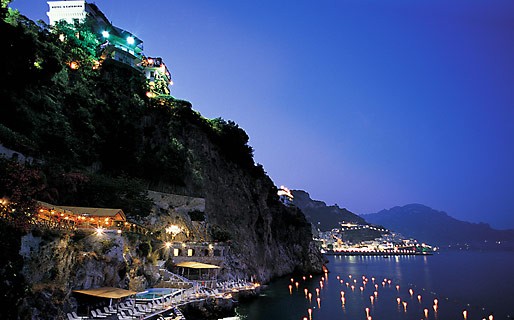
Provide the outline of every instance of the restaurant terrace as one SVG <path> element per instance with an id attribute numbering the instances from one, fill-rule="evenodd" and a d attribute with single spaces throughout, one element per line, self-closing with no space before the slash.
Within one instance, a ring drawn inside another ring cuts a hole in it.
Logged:
<path id="1" fill-rule="evenodd" d="M 37 201 L 38 210 L 37 215 L 38 224 L 48 227 L 55 228 L 69 229 L 73 230 L 78 229 L 93 229 L 112 230 L 118 232 L 123 230 L 128 231 L 140 232 L 144 229 L 137 224 L 127 221 L 126 217 L 122 209 L 85 207 L 69 206 L 59 206 L 40 201 Z"/>

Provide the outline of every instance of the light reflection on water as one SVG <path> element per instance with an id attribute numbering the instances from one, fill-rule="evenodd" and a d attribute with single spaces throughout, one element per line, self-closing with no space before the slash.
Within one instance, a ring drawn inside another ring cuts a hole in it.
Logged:
<path id="1" fill-rule="evenodd" d="M 366 257 L 352 256 L 348 257 L 330 256 L 328 266 L 330 272 L 320 292 L 320 309 L 316 301 L 316 288 L 320 288 L 321 275 L 303 281 L 301 277 L 295 277 L 295 282 L 300 281 L 298 290 L 294 287 L 291 295 L 288 288 L 290 277 L 280 279 L 270 284 L 263 297 L 241 305 L 237 311 L 241 318 L 249 320 L 272 319 L 302 319 L 308 315 L 307 309 L 312 308 L 312 319 L 366 319 L 366 307 L 374 319 L 424 319 L 424 308 L 429 311 L 429 319 L 463 319 L 462 310 L 468 310 L 468 319 L 483 319 L 494 313 L 494 319 L 508 319 L 508 315 L 514 315 L 514 281 L 511 275 L 511 269 L 514 264 L 514 254 L 507 252 L 445 252 L 432 256 L 398 256 L 386 258 L 378 256 Z M 370 281 L 360 290 L 361 283 L 353 283 L 355 279 L 362 281 L 363 274 Z M 304 288 L 314 294 L 311 303 L 305 295 Z M 374 286 L 370 285 L 371 277 L 375 277 L 379 287 L 376 291 Z M 438 299 L 438 313 L 433 312 L 433 299 Z M 341 301 L 341 290 L 345 291 L 345 305 Z M 384 278 L 391 280 L 391 284 L 381 285 Z M 352 292 L 350 285 L 346 286 L 347 281 L 356 286 Z M 345 283 L 339 283 L 338 275 Z M 371 302 L 375 290 L 377 295 Z M 396 284 L 401 287 L 396 291 Z M 408 293 L 410 288 L 414 294 Z M 396 302 L 398 297 L 402 303 Z"/>

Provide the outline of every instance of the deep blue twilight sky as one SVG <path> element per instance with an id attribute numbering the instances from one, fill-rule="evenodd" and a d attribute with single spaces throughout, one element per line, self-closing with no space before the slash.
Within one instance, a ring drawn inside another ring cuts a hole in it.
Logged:
<path id="1" fill-rule="evenodd" d="M 466 221 L 491 223 L 496 228 L 514 228 L 514 0 L 407 0 L 403 1 L 333 0 L 257 1 L 223 0 L 117 1 L 97 0 L 97 4 L 114 25 L 131 31 L 143 39 L 146 56 L 162 56 L 173 75 L 172 95 L 191 101 L 194 108 L 208 118 L 219 117 L 237 122 L 249 135 L 256 162 L 261 163 L 276 185 L 309 191 L 312 198 L 341 206 L 360 214 L 415 202 L 424 204 Z M 10 5 L 32 19 L 47 21 L 47 1 L 16 0 Z"/>

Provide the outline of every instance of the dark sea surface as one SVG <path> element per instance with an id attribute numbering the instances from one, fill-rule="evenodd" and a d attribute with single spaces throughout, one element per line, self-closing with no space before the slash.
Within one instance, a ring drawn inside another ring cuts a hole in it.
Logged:
<path id="1" fill-rule="evenodd" d="M 329 275 L 322 281 L 322 275 L 313 276 L 305 275 L 305 280 L 298 274 L 291 283 L 291 277 L 282 278 L 273 282 L 262 292 L 260 297 L 250 301 L 241 303 L 237 310 L 237 314 L 241 319 L 252 320 L 289 319 L 294 320 L 309 319 L 308 308 L 312 310 L 311 319 L 367 319 L 366 308 L 369 308 L 369 314 L 373 320 L 384 319 L 429 319 L 450 320 L 464 319 L 463 311 L 467 310 L 467 319 L 490 319 L 491 314 L 495 319 L 514 319 L 514 252 L 494 252 L 448 251 L 429 256 L 366 257 L 362 256 L 352 257 L 328 256 Z M 437 312 L 433 311 L 434 299 L 438 300 Z M 320 302 L 318 306 L 316 289 L 319 289 Z M 341 302 L 341 291 L 344 291 L 345 303 Z M 310 302 L 305 290 L 313 295 Z M 428 309 L 428 318 L 425 318 L 424 309 Z M 363 276 L 369 280 L 363 286 Z M 399 305 L 396 298 L 400 298 Z M 372 303 L 370 296 L 374 297 Z"/>

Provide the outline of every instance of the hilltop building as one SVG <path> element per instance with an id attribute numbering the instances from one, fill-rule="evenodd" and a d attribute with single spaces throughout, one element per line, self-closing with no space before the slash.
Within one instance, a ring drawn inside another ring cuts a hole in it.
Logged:
<path id="1" fill-rule="evenodd" d="M 173 84 L 169 70 L 160 57 L 155 58 L 150 57 L 143 59 L 142 64 L 145 75 L 148 81 L 151 95 L 169 95 L 170 91 L 169 86 Z"/>
<path id="2" fill-rule="evenodd" d="M 143 41 L 135 35 L 128 31 L 113 25 L 96 5 L 82 0 L 75 0 L 73 1 L 48 1 L 49 9 L 47 13 L 49 20 L 49 24 L 53 26 L 60 21 L 65 21 L 71 24 L 78 22 L 84 22 L 86 17 L 90 17 L 94 23 L 93 27 L 101 44 L 100 60 L 104 60 L 111 59 L 130 66 L 142 72 L 147 79 L 149 87 L 148 97 L 159 97 L 170 94 L 169 86 L 172 85 L 171 75 L 168 69 L 160 57 L 154 58 L 148 58 L 143 55 Z"/>
<path id="3" fill-rule="evenodd" d="M 89 5 L 86 7 L 85 1 L 51 1 L 47 2 L 50 8 L 47 13 L 49 20 L 50 25 L 55 25 L 59 20 L 64 20 L 72 25 L 75 21 L 83 21 L 86 17 L 88 13 L 94 14 Z"/>
<path id="4" fill-rule="evenodd" d="M 278 190 L 277 195 L 278 193 L 279 199 L 284 205 L 289 206 L 293 206 L 293 201 L 294 197 L 288 188 L 284 186 L 281 186 Z"/>

